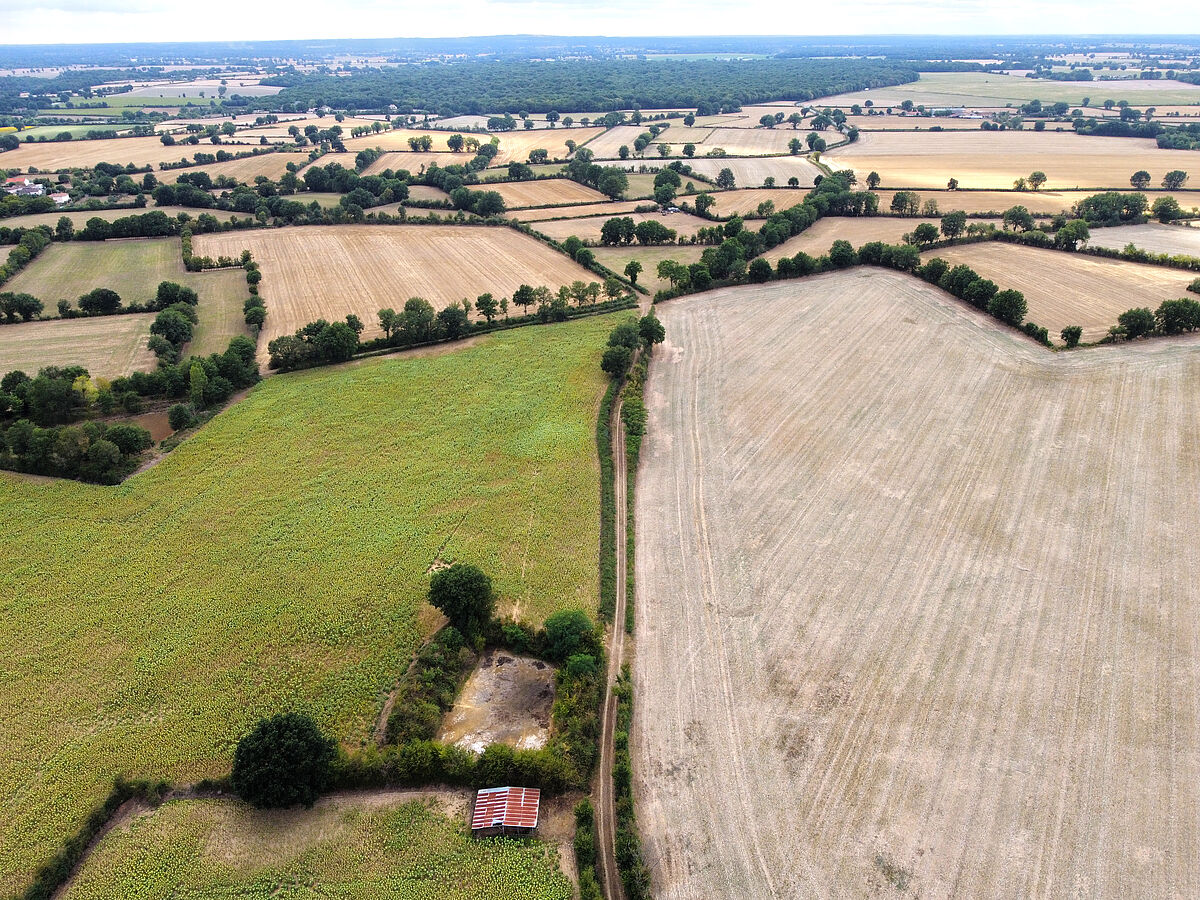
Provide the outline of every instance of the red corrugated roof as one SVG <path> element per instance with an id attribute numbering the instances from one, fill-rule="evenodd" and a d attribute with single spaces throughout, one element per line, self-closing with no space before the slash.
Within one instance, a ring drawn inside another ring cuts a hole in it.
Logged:
<path id="1" fill-rule="evenodd" d="M 472 830 L 496 827 L 510 827 L 533 828 L 537 827 L 540 797 L 540 790 L 520 787 L 501 787 L 478 790 L 472 820 Z"/>

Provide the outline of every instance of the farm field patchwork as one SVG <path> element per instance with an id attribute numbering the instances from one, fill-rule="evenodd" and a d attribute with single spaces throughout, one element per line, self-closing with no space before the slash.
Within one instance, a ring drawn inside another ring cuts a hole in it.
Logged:
<path id="1" fill-rule="evenodd" d="M 110 317 L 39 321 L 0 326 L 0 375 L 18 369 L 32 376 L 44 366 L 83 365 L 92 375 L 112 379 L 138 370 L 149 371 L 156 366 L 156 357 L 146 347 L 154 314 L 131 314 Z"/>
<path id="2" fill-rule="evenodd" d="M 441 166 L 449 164 L 450 160 L 445 153 L 404 151 L 406 152 L 386 152 L 378 159 L 364 170 L 361 174 L 368 175 L 380 174 L 389 168 L 396 172 L 404 170 L 416 175 L 434 164 Z M 354 154 L 346 154 L 346 160 L 336 159 L 339 163 L 348 168 L 354 168 Z M 330 158 L 331 154 L 321 159 L 323 163 Z"/>
<path id="3" fill-rule="evenodd" d="M 966 263 L 983 277 L 991 279 L 1002 289 L 1015 288 L 1025 295 L 1028 308 L 1026 319 L 1047 328 L 1053 340 L 1058 341 L 1061 328 L 1071 325 L 1082 325 L 1084 341 L 1099 340 L 1117 321 L 1118 315 L 1131 307 L 1148 307 L 1153 311 L 1162 301 L 1187 296 L 1186 287 L 1195 277 L 1194 273 L 1138 263 L 995 242 L 940 248 L 923 255 L 941 257 L 953 265 Z"/>
<path id="4" fill-rule="evenodd" d="M 891 894 L 900 883 L 913 896 L 1189 896 L 1200 892 L 1196 681 L 1200 628 L 1191 612 L 1200 562 L 1189 546 L 1200 525 L 1193 487 L 1200 478 L 1200 408 L 1193 399 L 1200 354 L 1196 337 L 1054 355 L 912 277 L 862 269 L 767 286 L 726 289 L 662 305 L 667 341 L 654 355 L 648 385 L 650 421 L 638 476 L 637 591 L 638 656 L 633 750 L 639 827 L 659 898 Z"/>
<path id="5" fill-rule="evenodd" d="M 855 143 L 829 151 L 822 160 L 834 168 L 853 168 L 861 181 L 870 170 L 878 171 L 886 188 L 944 188 L 949 178 L 957 178 L 962 188 L 1011 188 L 1015 179 L 1039 170 L 1047 175 L 1046 189 L 1130 189 L 1130 175 L 1141 168 L 1149 171 L 1156 185 L 1167 171 L 1195 166 L 1195 154 L 1189 151 L 1159 150 L 1151 139 L 1082 136 L 1071 133 L 1021 131 L 975 132 L 864 132 Z"/>
<path id="6" fill-rule="evenodd" d="M 155 165 L 164 161 L 178 160 L 181 155 L 193 155 L 186 150 L 196 151 L 191 147 L 165 147 L 157 136 L 24 144 L 5 155 L 4 162 L 6 168 L 28 171 L 32 166 L 44 172 L 68 168 L 92 166 L 99 161 L 123 165 L 131 163 L 136 166 Z"/>
<path id="7" fill-rule="evenodd" d="M 490 164 L 494 167 L 508 164 L 513 161 L 527 162 L 530 151 L 534 149 L 546 149 L 551 159 L 566 159 L 570 153 L 565 142 L 570 139 L 581 145 L 604 132 L 604 128 L 575 128 L 569 129 L 557 128 L 552 130 L 518 131 L 499 134 L 500 142 L 500 151 Z M 481 138 L 490 140 L 490 136 L 485 135 Z"/>
<path id="8" fill-rule="evenodd" d="M 997 75 L 989 73 L 920 73 L 919 82 L 821 98 L 814 104 L 846 107 L 872 100 L 876 108 L 899 105 L 903 100 L 910 99 L 916 104 L 931 107 L 975 107 L 1016 106 L 1033 99 L 1051 103 L 1061 101 L 1078 106 L 1084 97 L 1090 97 L 1096 103 L 1108 98 L 1127 101 L 1132 105 L 1141 107 L 1200 103 L 1200 86 L 1165 80 L 1139 80 L 1100 82 L 1061 82 L 1027 78 L 1016 75 Z"/>
<path id="9" fill-rule="evenodd" d="M 415 799 L 413 791 L 331 797 L 310 811 L 261 812 L 223 800 L 173 800 L 105 836 L 64 895 L 62 900 L 117 900 L 135 895 L 150 900 L 187 896 L 234 895 L 251 899 L 293 894 L 297 884 L 305 884 L 305 895 L 336 896 L 345 900 L 372 900 L 379 897 L 414 900 L 571 900 L 571 884 L 558 868 L 555 848 L 539 841 L 506 838 L 474 839 L 465 833 L 466 795 L 460 792 L 428 800 Z"/>
<path id="10" fill-rule="evenodd" d="M 424 601 L 434 558 L 473 561 L 489 573 L 500 596 L 496 612 L 536 621 L 561 608 L 580 607 L 594 614 L 598 598 L 599 474 L 595 448 L 595 415 L 607 381 L 598 364 L 613 315 L 495 334 L 458 351 L 390 357 L 350 366 L 269 378 L 155 466 L 113 489 L 65 481 L 43 483 L 0 472 L 1 551 L 9 564 L 0 585 L 0 706 L 7 710 L 0 773 L 0 891 L 15 893 L 107 791 L 115 774 L 162 777 L 183 782 L 227 772 L 235 743 L 261 716 L 304 708 L 335 738 L 355 746 L 370 732 L 386 690 L 439 618 Z"/>
<path id="11" fill-rule="evenodd" d="M 260 363 L 265 371 L 268 342 L 320 318 L 332 321 L 354 312 L 366 325 L 365 338 L 380 335 L 377 311 L 388 306 L 399 311 L 410 297 L 421 296 L 437 308 L 488 292 L 510 296 L 520 284 L 545 285 L 554 289 L 577 280 L 592 281 L 596 277 L 562 254 L 510 228 L 455 226 L 382 226 L 358 225 L 279 230 L 263 230 L 197 235 L 193 244 L 197 255 L 237 255 L 249 248 L 263 272 L 263 292 L 268 314 L 259 342 Z"/>

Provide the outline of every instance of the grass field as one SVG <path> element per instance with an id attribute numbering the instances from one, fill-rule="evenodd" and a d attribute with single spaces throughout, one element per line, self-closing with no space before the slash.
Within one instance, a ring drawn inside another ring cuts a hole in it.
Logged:
<path id="1" fill-rule="evenodd" d="M 538 841 L 500 838 L 477 840 L 465 834 L 465 799 L 444 812 L 436 803 L 408 799 L 412 794 L 398 793 L 358 802 L 354 795 L 323 801 L 312 811 L 258 812 L 234 803 L 208 800 L 174 801 L 108 835 L 88 861 L 62 900 L 114 900 L 135 896 L 149 900 L 194 896 L 232 896 L 265 899 L 283 896 L 335 896 L 344 900 L 427 900 L 571 900 L 572 886 L 558 868 L 555 850 Z"/>
<path id="2" fill-rule="evenodd" d="M 639 825 L 657 898 L 1193 896 L 1200 892 L 1200 756 L 1196 755 L 1200 625 L 1192 613 L 1200 562 L 1190 545 L 1200 525 L 1193 489 L 1200 477 L 1197 338 L 1052 354 L 906 275 L 864 269 L 768 286 L 718 290 L 659 307 L 668 340 L 654 355 L 648 385 L 649 425 L 638 476 L 636 695 L 633 750 Z"/>
<path id="3" fill-rule="evenodd" d="M 638 277 L 638 284 L 648 289 L 652 294 L 658 290 L 669 287 L 669 282 L 657 277 L 657 264 L 667 259 L 686 264 L 698 262 L 705 247 L 692 245 L 684 246 L 667 245 L 663 246 L 642 246 L 633 244 L 619 247 L 594 247 L 593 251 L 597 260 L 618 273 L 623 273 L 628 262 L 635 259 L 643 265 L 643 271 Z"/>
<path id="4" fill-rule="evenodd" d="M 1190 151 L 1160 150 L 1151 139 L 1091 137 L 1068 133 L 1021 131 L 990 132 L 970 131 L 966 132 L 864 132 L 856 142 L 823 155 L 823 161 L 832 168 L 853 168 L 861 181 L 872 169 L 880 174 L 884 188 L 944 188 L 949 178 L 957 178 L 962 188 L 1011 188 L 1015 179 L 1039 170 L 1047 174 L 1047 190 L 1101 188 L 1130 189 L 1129 175 L 1140 169 L 1149 171 L 1156 185 L 1168 170 L 1195 167 L 1196 155 Z"/>
<path id="5" fill-rule="evenodd" d="M 590 272 L 540 242 L 507 228 L 454 226 L 379 226 L 361 225 L 197 235 L 194 252 L 205 255 L 236 255 L 248 247 L 263 270 L 263 294 L 269 314 L 259 341 L 260 359 L 265 369 L 269 341 L 319 318 L 334 320 L 354 312 L 366 325 L 365 338 L 380 335 L 377 311 L 388 306 L 400 311 L 408 298 L 419 295 L 438 308 L 491 291 L 496 297 L 510 296 L 521 283 L 557 287 L 578 280 L 597 280 Z"/>
<path id="6" fill-rule="evenodd" d="M 1138 248 L 1149 252 L 1186 255 L 1200 257 L 1200 230 L 1194 228 L 1151 224 L 1092 229 L 1088 244 L 1094 246 L 1122 249 L 1131 242 Z"/>
<path id="7" fill-rule="evenodd" d="M 110 379 L 136 371 L 150 371 L 156 366 L 156 358 L 146 347 L 154 317 L 150 314 L 134 314 L 91 319 L 52 320 L 0 326 L 0 374 L 19 369 L 32 376 L 43 366 L 83 365 L 93 375 Z"/>
<path id="8" fill-rule="evenodd" d="M 158 162 L 178 160 L 182 156 L 192 156 L 196 148 L 185 146 L 164 147 L 158 137 L 130 137 L 109 139 L 25 144 L 5 155 L 4 164 L 6 168 L 28 171 L 32 166 L 44 172 L 67 168 L 91 166 L 98 162 L 108 162 L 122 165 L 131 163 L 136 166 L 153 165 L 157 168 Z"/>
<path id="9" fill-rule="evenodd" d="M 1059 82 L 985 73 L 922 73 L 919 82 L 822 98 L 814 105 L 845 106 L 872 100 L 877 108 L 896 106 L 906 99 L 928 107 L 993 107 L 1016 106 L 1033 99 L 1052 102 L 1064 101 L 1077 107 L 1085 96 L 1098 106 L 1104 99 L 1127 100 L 1131 105 L 1139 106 L 1200 103 L 1200 87 L 1167 80 L 1100 82 Z"/>
<path id="10" fill-rule="evenodd" d="M 594 439 L 596 409 L 607 382 L 597 363 L 613 317 L 508 331 L 454 352 L 402 356 L 267 380 L 154 467 L 115 489 L 68 482 L 36 483 L 0 472 L 0 505 L 6 512 L 0 543 L 7 565 L 0 583 L 0 705 L 5 712 L 5 752 L 0 761 L 0 892 L 16 891 L 122 773 L 186 780 L 227 772 L 234 744 L 260 716 L 286 709 L 308 709 L 331 735 L 355 745 L 370 731 L 385 691 L 437 617 L 424 602 L 428 567 L 437 558 L 473 561 L 490 573 L 501 598 L 496 612 L 539 621 L 551 611 L 576 606 L 595 612 L 598 589 L 599 480 Z"/>
<path id="11" fill-rule="evenodd" d="M 1063 326 L 1082 325 L 1084 340 L 1091 341 L 1103 337 L 1109 328 L 1117 323 L 1117 315 L 1132 307 L 1149 307 L 1152 311 L 1164 300 L 1187 296 L 1186 288 L 1196 275 L 1184 271 L 1130 262 L 994 242 L 939 249 L 928 253 L 924 257 L 938 256 L 955 266 L 963 262 L 1004 289 L 1014 288 L 1024 292 L 1028 306 L 1027 319 L 1047 328 L 1056 343 Z"/>
<path id="12" fill-rule="evenodd" d="M 599 241 L 603 224 L 615 216 L 609 215 L 564 219 L 538 222 L 534 224 L 535 229 L 559 241 L 573 235 L 583 240 Z M 692 236 L 702 227 L 709 227 L 714 223 L 685 213 L 677 213 L 666 215 L 659 213 L 626 213 L 621 216 L 633 219 L 635 223 L 650 220 L 659 222 L 665 226 L 676 231 L 679 236 Z"/>
<path id="13" fill-rule="evenodd" d="M 492 184 L 483 189 L 497 192 L 503 197 L 507 206 L 512 209 L 524 207 L 545 206 L 576 203 L 598 203 L 608 200 L 604 194 L 570 180 L 563 178 L 551 180 L 541 180 Z"/>

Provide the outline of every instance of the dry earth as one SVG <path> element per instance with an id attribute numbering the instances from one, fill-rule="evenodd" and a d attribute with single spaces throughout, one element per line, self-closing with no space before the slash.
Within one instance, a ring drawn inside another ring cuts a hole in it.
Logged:
<path id="1" fill-rule="evenodd" d="M 456 226 L 351 226 L 233 232 L 195 236 L 194 249 L 199 255 L 237 255 L 248 247 L 263 271 L 262 293 L 269 313 L 259 341 L 259 356 L 265 370 L 268 342 L 317 319 L 337 320 L 352 312 L 365 323 L 364 339 L 380 335 L 377 311 L 388 306 L 400 312 L 408 298 L 419 295 L 439 309 L 464 297 L 473 300 L 484 292 L 508 296 L 522 283 L 557 287 L 578 280 L 597 280 L 590 272 L 536 240 L 508 228 Z"/>
<path id="2" fill-rule="evenodd" d="M 492 650 L 485 653 L 463 687 L 453 707 L 443 721 L 437 740 L 482 753 L 488 744 L 499 742 L 521 749 L 541 749 L 549 738 L 550 715 L 554 699 L 554 669 L 541 660 Z"/>
<path id="3" fill-rule="evenodd" d="M 924 257 L 937 256 L 954 265 L 965 263 L 981 275 L 992 280 L 1002 289 L 1015 288 L 1025 295 L 1028 308 L 1026 319 L 1048 328 L 1051 338 L 1058 341 L 1061 329 L 1070 325 L 1082 325 L 1084 341 L 1099 340 L 1116 323 L 1119 314 L 1132 307 L 1156 308 L 1162 301 L 1186 296 L 1186 287 L 1196 275 L 1185 271 L 1131 262 L 995 242 L 949 247 L 931 251 Z"/>
<path id="4" fill-rule="evenodd" d="M 1193 605 L 1200 561 L 1190 546 L 1200 527 L 1197 505 L 1200 347 L 1195 337 L 1053 355 L 908 276 L 866 269 L 768 286 L 719 290 L 662 307 L 668 342 L 656 353 L 648 384 L 650 424 L 638 479 L 636 715 L 633 746 L 640 825 L 657 897 L 1186 897 L 1200 894 L 1200 733 L 1200 624 Z"/>
<path id="5" fill-rule="evenodd" d="M 1157 253 L 1178 254 L 1200 257 L 1200 230 L 1193 228 L 1147 223 L 1149 224 L 1091 229 L 1089 245 L 1118 249 L 1122 249 L 1131 242 L 1139 249 Z"/>
<path id="6" fill-rule="evenodd" d="M 577 206 L 551 207 L 523 210 L 509 217 L 527 222 L 531 222 L 564 217 L 577 218 L 603 214 L 606 218 L 631 213 L 640 205 L 644 205 L 644 201 L 613 201 Z M 481 187 L 482 191 L 489 188 Z"/>
<path id="7" fill-rule="evenodd" d="M 877 171 L 887 187 L 943 188 L 951 177 L 957 178 L 962 188 L 1011 188 L 1014 180 L 1039 169 L 1047 175 L 1046 189 L 1093 188 L 1129 189 L 1129 176 L 1140 168 L 1149 171 L 1156 184 L 1168 170 L 1194 168 L 1196 157 L 1191 151 L 1159 150 L 1152 139 L 1079 136 L 1073 133 L 1018 131 L 991 132 L 971 131 L 963 132 L 864 132 L 855 143 L 827 152 L 822 161 L 834 168 L 854 168 L 861 181 L 871 170 Z"/>

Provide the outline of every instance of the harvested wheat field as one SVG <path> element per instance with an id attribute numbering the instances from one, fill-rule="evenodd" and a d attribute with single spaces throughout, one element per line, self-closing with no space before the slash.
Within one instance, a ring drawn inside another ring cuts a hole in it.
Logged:
<path id="1" fill-rule="evenodd" d="M 589 217 L 538 222 L 533 227 L 538 231 L 556 240 L 561 240 L 573 235 L 585 241 L 599 241 L 603 224 L 614 216 L 605 215 Z M 659 213 L 629 213 L 621 215 L 630 217 L 636 223 L 649 220 L 654 220 L 675 231 L 679 237 L 689 237 L 697 233 L 700 228 L 712 226 L 713 222 L 685 213 L 677 213 L 666 215 Z"/>
<path id="2" fill-rule="evenodd" d="M 566 145 L 566 140 L 573 140 L 578 146 L 604 133 L 604 128 L 578 128 L 566 129 L 558 128 L 553 130 L 541 129 L 530 131 L 517 131 L 500 134 L 500 151 L 490 164 L 494 167 L 508 164 L 513 161 L 527 163 L 530 151 L 538 148 L 547 150 L 550 159 L 565 159 L 571 154 Z M 486 134 L 483 138 L 490 139 Z"/>
<path id="3" fill-rule="evenodd" d="M 753 188 L 710 193 L 716 202 L 710 211 L 722 216 L 737 214 L 744 216 L 756 216 L 759 205 L 768 201 L 772 203 L 775 211 L 780 211 L 802 203 L 810 188 L 806 186 L 802 189 L 774 188 Z M 694 198 L 682 195 L 679 199 L 686 202 L 694 202 Z"/>
<path id="4" fill-rule="evenodd" d="M 451 135 L 460 134 L 464 139 L 471 137 L 483 143 L 490 141 L 490 135 L 462 132 L 416 129 L 389 129 L 378 133 L 374 133 L 357 138 L 347 139 L 343 142 L 348 152 L 355 153 L 368 148 L 378 148 L 383 150 L 410 151 L 409 138 L 421 138 L 427 136 L 432 140 L 431 150 L 437 152 L 451 153 L 447 142 Z M 454 155 L 464 157 L 463 162 L 468 160 L 474 155 L 464 150 Z"/>
<path id="5" fill-rule="evenodd" d="M 91 167 L 100 161 L 123 165 L 131 163 L 136 166 L 155 165 L 160 162 L 177 160 L 182 156 L 192 156 L 193 147 L 165 147 L 157 136 L 91 140 L 75 140 L 68 142 L 22 143 L 18 149 L 8 152 L 3 159 L 6 168 L 28 171 L 32 167 L 44 172 L 77 167 Z"/>
<path id="6" fill-rule="evenodd" d="M 1071 325 L 1082 325 L 1084 341 L 1099 340 L 1117 321 L 1118 315 L 1131 307 L 1148 307 L 1153 311 L 1162 301 L 1186 296 L 1186 287 L 1196 275 L 1185 271 L 1125 261 L 996 242 L 989 242 L 941 249 L 925 254 L 926 258 L 937 255 L 953 265 L 967 264 L 982 276 L 993 280 L 1001 289 L 1014 288 L 1024 293 L 1028 307 L 1026 319 L 1047 328 L 1052 338 L 1057 341 L 1062 328 Z"/>
<path id="7" fill-rule="evenodd" d="M 526 222 L 532 222 L 565 217 L 576 218 L 588 216 L 603 215 L 609 217 L 630 214 L 639 206 L 645 205 L 643 201 L 612 201 L 578 206 L 534 208 L 519 211 L 510 217 Z"/>
<path id="8" fill-rule="evenodd" d="M 944 188 L 949 178 L 957 178 L 962 188 L 1011 188 L 1015 179 L 1039 170 L 1047 175 L 1046 189 L 1129 189 L 1129 177 L 1135 170 L 1146 169 L 1157 184 L 1167 171 L 1195 166 L 1195 154 L 1190 151 L 1160 150 L 1151 139 L 1082 136 L 1072 133 L 1017 131 L 990 132 L 970 131 L 966 132 L 864 132 L 856 142 L 827 152 L 822 161 L 834 168 L 852 168 L 862 180 L 870 170 L 877 171 L 887 187 Z"/>
<path id="9" fill-rule="evenodd" d="M 193 218 L 204 210 L 172 206 L 157 206 L 151 204 L 144 209 L 133 208 L 89 210 L 62 210 L 5 218 L 3 222 L 4 226 L 13 228 L 20 227 L 28 228 L 44 225 L 54 228 L 60 218 L 66 217 L 79 229 L 83 228 L 89 219 L 96 217 L 108 222 L 133 215 L 138 215 L 157 210 L 174 219 L 181 213 Z M 242 219 L 252 219 L 251 215 L 220 212 L 219 218 L 225 222 L 231 217 Z"/>
<path id="10" fill-rule="evenodd" d="M 308 154 L 287 152 L 275 152 L 186 169 L 185 172 L 204 171 L 215 181 L 221 175 L 249 185 L 254 186 L 256 176 L 264 176 L 276 182 L 286 172 L 288 163 L 295 163 L 298 169 L 308 164 Z"/>
<path id="11" fill-rule="evenodd" d="M 720 290 L 660 307 L 668 341 L 655 355 L 647 387 L 650 421 L 638 476 L 636 701 L 633 746 L 639 824 L 657 897 L 1188 897 L 1200 894 L 1200 702 L 1200 624 L 1193 607 L 1200 560 L 1190 549 L 1200 524 L 1197 504 L 1200 344 L 1193 338 L 1054 355 L 907 275 L 861 269 L 768 286 Z"/>
<path id="12" fill-rule="evenodd" d="M 803 232 L 762 254 L 763 258 L 774 264 L 781 258 L 803 252 L 816 257 L 827 253 L 835 240 L 847 240 L 857 249 L 866 243 L 876 241 L 892 244 L 903 244 L 903 237 L 924 221 L 937 226 L 939 220 L 892 217 L 827 217 L 819 220 Z M 969 224 L 981 224 L 987 222 L 1000 226 L 999 220 L 971 220 Z"/>
<path id="13" fill-rule="evenodd" d="M 19 368 L 31 376 L 45 366 L 83 365 L 94 376 L 113 378 L 137 371 L 149 371 L 155 368 L 157 359 L 146 347 L 154 314 L 128 314 L 106 317 L 40 321 L 0 326 L 0 375 Z"/>
<path id="14" fill-rule="evenodd" d="M 1122 249 L 1131 242 L 1139 249 L 1151 252 L 1200 257 L 1200 231 L 1194 228 L 1147 223 L 1148 224 L 1092 229 L 1090 233 L 1089 245 L 1117 249 Z"/>
<path id="15" fill-rule="evenodd" d="M 236 255 L 248 247 L 263 269 L 263 295 L 269 315 L 259 339 L 259 355 L 265 371 L 268 342 L 319 318 L 334 320 L 353 312 L 364 322 L 366 339 L 381 335 L 376 311 L 387 306 L 400 311 L 409 297 L 420 296 L 437 308 L 488 292 L 509 296 L 521 283 L 556 288 L 576 280 L 595 281 L 595 275 L 538 241 L 507 228 L 456 226 L 385 226 L 355 225 L 197 235 L 193 244 L 197 255 Z"/>
<path id="16" fill-rule="evenodd" d="M 1070 210 L 1079 201 L 1095 195 L 1098 191 L 968 191 L 918 190 L 918 194 L 922 203 L 930 199 L 937 203 L 940 214 L 958 210 L 973 214 L 986 213 L 1001 214 L 1013 206 L 1021 205 L 1034 215 L 1052 215 Z M 1142 191 L 1151 202 L 1163 196 L 1173 196 L 1185 210 L 1200 203 L 1200 195 L 1190 192 Z M 878 189 L 880 211 L 889 211 L 895 190 Z M 1133 192 L 1128 185 L 1122 192 Z"/>
<path id="17" fill-rule="evenodd" d="M 760 187 L 767 177 L 774 177 L 778 186 L 786 186 L 789 178 L 797 177 L 801 188 L 808 190 L 812 188 L 816 176 L 824 174 L 819 168 L 806 158 L 798 156 L 782 156 L 756 159 L 698 158 L 684 161 L 697 173 L 715 179 L 722 169 L 727 168 L 733 173 L 737 187 Z M 699 190 L 703 185 L 697 184 Z"/>
<path id="18" fill-rule="evenodd" d="M 777 127 L 772 129 L 760 128 L 716 128 L 703 143 L 697 145 L 697 155 L 702 155 L 713 147 L 723 148 L 728 154 L 736 156 L 756 156 L 789 153 L 788 144 L 792 139 L 800 139 L 802 143 L 807 132 L 795 131 L 788 127 Z M 832 135 L 827 135 L 829 141 L 837 138 Z"/>
<path id="19" fill-rule="evenodd" d="M 409 185 L 409 195 L 408 199 L 427 202 L 431 201 L 442 202 L 449 202 L 449 196 L 446 192 L 436 187 L 425 185 Z"/>
<path id="20" fill-rule="evenodd" d="M 364 170 L 361 175 L 375 175 L 390 169 L 396 172 L 404 170 L 417 174 L 432 165 L 444 166 L 455 161 L 445 153 L 423 152 L 386 152 L 378 159 Z M 348 159 L 341 163 L 348 168 L 354 168 L 354 154 L 347 154 Z M 328 160 L 328 155 L 321 160 Z"/>
<path id="21" fill-rule="evenodd" d="M 604 131 L 586 142 L 580 140 L 576 141 L 581 146 L 585 145 L 594 155 L 598 160 L 611 159 L 617 158 L 620 146 L 625 145 L 633 152 L 634 143 L 639 135 L 647 131 L 646 127 L 630 125 L 620 125 Z"/>
<path id="22" fill-rule="evenodd" d="M 497 192 L 501 195 L 509 208 L 540 207 L 577 203 L 602 203 L 608 199 L 606 195 L 573 181 L 566 179 L 551 179 L 519 182 L 491 183 L 477 189 Z"/>

